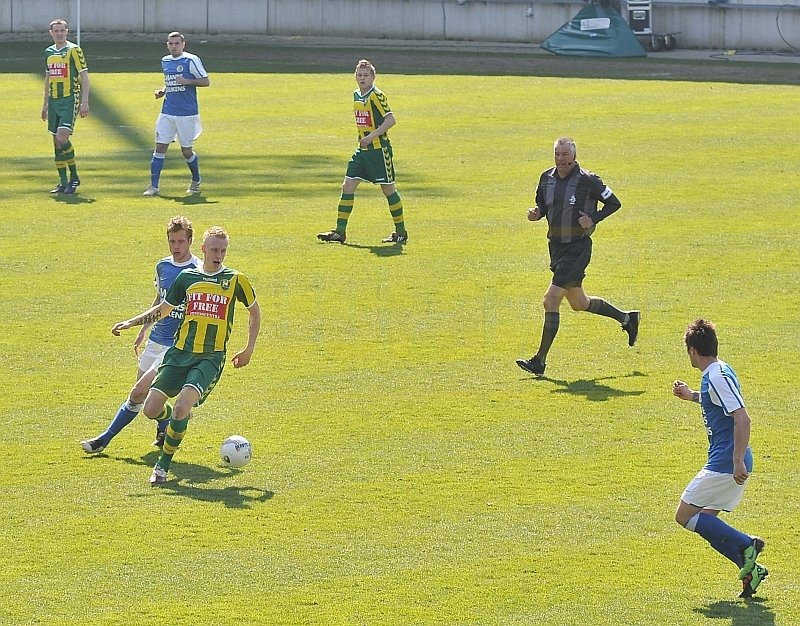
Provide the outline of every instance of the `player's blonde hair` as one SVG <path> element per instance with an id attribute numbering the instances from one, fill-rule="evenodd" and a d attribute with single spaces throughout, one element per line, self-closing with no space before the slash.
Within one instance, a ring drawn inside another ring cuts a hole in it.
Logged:
<path id="1" fill-rule="evenodd" d="M 373 64 L 369 60 L 365 59 L 360 59 L 355 67 L 355 73 L 360 69 L 369 69 L 374 77 L 376 74 L 376 70 Z"/>
<path id="2" fill-rule="evenodd" d="M 577 149 L 575 141 L 570 137 L 561 137 L 556 139 L 553 147 L 554 151 L 560 146 L 567 146 L 571 151 L 573 157 L 577 156 L 576 155 Z"/>
<path id="3" fill-rule="evenodd" d="M 184 216 L 180 215 L 170 219 L 167 226 L 166 233 L 168 238 L 171 233 L 178 232 L 182 230 L 186 231 L 189 241 L 193 240 L 193 227 L 191 221 Z"/>
<path id="4" fill-rule="evenodd" d="M 229 239 L 228 235 L 224 228 L 217 226 L 212 226 L 205 231 L 203 238 L 204 241 L 211 237 L 216 237 L 224 239 Z"/>
<path id="5" fill-rule="evenodd" d="M 173 31 L 168 34 L 167 39 L 174 38 L 172 37 L 177 37 L 181 39 L 181 41 L 185 42 L 185 38 L 183 34 L 181 32 L 177 31 Z"/>
<path id="6" fill-rule="evenodd" d="M 49 30 L 53 31 L 52 30 L 54 25 L 59 24 L 63 24 L 68 30 L 68 26 L 67 21 L 61 18 L 57 18 L 57 19 L 52 20 L 49 25 Z"/>

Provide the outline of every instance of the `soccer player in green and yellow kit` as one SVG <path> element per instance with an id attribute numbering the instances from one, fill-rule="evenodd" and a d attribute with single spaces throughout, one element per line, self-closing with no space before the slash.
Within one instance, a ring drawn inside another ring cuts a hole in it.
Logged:
<path id="1" fill-rule="evenodd" d="M 346 228 L 353 206 L 356 189 L 362 180 L 380 185 L 387 200 L 394 225 L 394 231 L 382 242 L 404 244 L 409 240 L 404 221 L 402 200 L 396 189 L 392 147 L 386 132 L 397 123 L 384 93 L 374 85 L 376 73 L 374 66 L 365 58 L 356 64 L 355 77 L 358 87 L 353 94 L 354 102 L 353 107 L 360 145 L 349 162 L 343 184 L 338 207 L 338 215 L 335 229 L 317 235 L 321 241 L 345 243 L 346 239 Z"/>
<path id="2" fill-rule="evenodd" d="M 53 137 L 56 169 L 59 175 L 59 183 L 49 192 L 54 194 L 61 193 L 71 194 L 75 193 L 80 183 L 75 162 L 75 152 L 70 140 L 77 116 L 84 117 L 89 116 L 89 75 L 83 52 L 79 46 L 67 40 L 68 26 L 64 19 L 55 19 L 50 23 L 49 31 L 54 43 L 45 50 L 46 62 L 46 69 L 44 88 L 44 99 L 41 115 L 42 119 L 48 122 L 48 129 Z M 69 180 L 66 176 L 69 169 Z"/>
<path id="3" fill-rule="evenodd" d="M 247 366 L 252 356 L 260 326 L 261 314 L 252 285 L 244 274 L 223 265 L 229 242 L 227 233 L 220 227 L 213 227 L 205 232 L 201 248 L 203 255 L 203 267 L 182 270 L 170 287 L 163 301 L 137 316 L 113 325 L 112 334 L 119 335 L 121 330 L 154 322 L 164 317 L 181 304 L 185 302 L 184 316 L 176 334 L 174 347 L 169 348 L 144 403 L 143 413 L 149 418 L 158 420 L 169 419 L 162 452 L 150 478 L 150 483 L 155 485 L 166 482 L 171 461 L 185 434 L 192 407 L 205 401 L 221 376 L 225 363 L 227 343 L 233 326 L 235 302 L 240 301 L 249 311 L 249 330 L 247 346 L 231 358 L 235 368 Z M 173 407 L 166 402 L 170 397 L 176 397 Z"/>

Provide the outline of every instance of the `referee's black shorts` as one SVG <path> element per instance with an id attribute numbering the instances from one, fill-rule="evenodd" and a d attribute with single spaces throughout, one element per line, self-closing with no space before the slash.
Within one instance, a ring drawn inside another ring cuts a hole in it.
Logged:
<path id="1" fill-rule="evenodd" d="M 587 236 L 568 243 L 549 241 L 550 262 L 550 268 L 553 273 L 552 285 L 565 289 L 581 286 L 585 275 L 585 271 L 591 261 L 592 243 L 591 238 Z"/>

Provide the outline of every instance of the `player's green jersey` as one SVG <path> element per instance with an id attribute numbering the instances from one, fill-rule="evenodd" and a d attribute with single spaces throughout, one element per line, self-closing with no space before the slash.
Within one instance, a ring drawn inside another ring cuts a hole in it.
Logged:
<path id="1" fill-rule="evenodd" d="M 80 73 L 88 69 L 82 49 L 74 43 L 67 41 L 63 48 L 57 49 L 55 44 L 45 50 L 47 73 L 49 77 L 49 98 L 57 98 L 78 96 L 81 90 Z"/>
<path id="2" fill-rule="evenodd" d="M 207 274 L 200 268 L 184 269 L 177 277 L 165 296 L 165 301 L 175 307 L 185 301 L 184 318 L 177 332 L 174 346 L 183 351 L 197 353 L 224 352 L 233 326 L 235 301 L 239 301 L 249 308 L 255 303 L 256 297 L 252 285 L 246 276 L 234 269 L 224 268 L 214 274 Z"/>
<path id="3" fill-rule="evenodd" d="M 358 134 L 359 141 L 367 135 L 375 130 L 381 125 L 388 114 L 392 113 L 387 100 L 385 94 L 373 85 L 367 93 L 362 95 L 359 89 L 355 90 L 353 95 L 354 99 L 353 107 Z M 380 149 L 384 146 L 390 145 L 388 135 L 384 133 L 372 141 L 366 149 Z"/>

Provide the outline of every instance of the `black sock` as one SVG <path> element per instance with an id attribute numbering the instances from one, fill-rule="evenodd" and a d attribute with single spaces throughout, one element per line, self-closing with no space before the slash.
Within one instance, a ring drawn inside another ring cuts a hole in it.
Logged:
<path id="1" fill-rule="evenodd" d="M 541 341 L 539 349 L 536 354 L 544 364 L 548 353 L 559 329 L 560 317 L 559 312 L 545 312 Z"/>
<path id="2" fill-rule="evenodd" d="M 595 297 L 591 297 L 589 303 L 588 312 L 599 315 L 612 318 L 623 324 L 625 324 L 628 318 L 627 313 L 618 309 L 603 299 Z"/>

